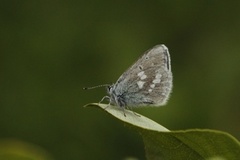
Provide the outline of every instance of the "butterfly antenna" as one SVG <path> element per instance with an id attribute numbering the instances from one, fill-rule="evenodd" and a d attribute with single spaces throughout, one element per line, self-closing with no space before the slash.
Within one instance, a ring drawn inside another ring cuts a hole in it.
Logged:
<path id="1" fill-rule="evenodd" d="M 99 85 L 91 87 L 85 87 L 82 89 L 86 90 L 93 89 L 97 88 L 111 86 L 108 84 L 102 84 L 104 85 Z"/>

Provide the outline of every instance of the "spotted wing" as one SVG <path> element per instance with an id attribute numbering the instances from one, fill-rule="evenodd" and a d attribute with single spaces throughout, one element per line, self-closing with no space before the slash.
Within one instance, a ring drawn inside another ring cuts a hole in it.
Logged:
<path id="1" fill-rule="evenodd" d="M 172 74 L 171 70 L 170 57 L 168 49 L 165 45 L 156 45 L 151 49 L 145 52 L 142 57 L 141 57 L 125 72 L 121 75 L 117 81 L 114 86 L 116 94 L 121 96 L 127 107 L 128 106 L 136 107 L 139 106 L 145 106 L 149 105 L 156 106 L 164 105 L 167 101 L 172 88 Z"/>

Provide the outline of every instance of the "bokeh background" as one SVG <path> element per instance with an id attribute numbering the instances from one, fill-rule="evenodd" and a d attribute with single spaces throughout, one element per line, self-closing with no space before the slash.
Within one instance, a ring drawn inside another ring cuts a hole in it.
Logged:
<path id="1" fill-rule="evenodd" d="M 85 159 L 123 159 L 130 157 L 144 159 L 144 146 L 139 134 L 98 109 L 86 108 L 81 107 L 88 103 L 100 101 L 107 91 L 103 88 L 85 91 L 82 87 L 115 82 L 118 78 L 143 52 L 157 44 L 165 44 L 169 49 L 171 55 L 174 80 L 174 87 L 168 105 L 160 108 L 137 108 L 136 111 L 156 121 L 171 130 L 180 130 L 194 128 L 205 128 L 221 130 L 227 132 L 240 139 L 240 83 L 240 1 L 219 1 L 215 0 L 197 1 L 164 1 L 160 0 L 150 1 L 99 1 L 93 0 L 83 1 L 16 1 L 1 1 L 0 10 L 0 152 L 5 153 L 4 148 L 8 147 L 8 154 L 15 153 L 35 154 L 46 159 L 66 160 Z"/>

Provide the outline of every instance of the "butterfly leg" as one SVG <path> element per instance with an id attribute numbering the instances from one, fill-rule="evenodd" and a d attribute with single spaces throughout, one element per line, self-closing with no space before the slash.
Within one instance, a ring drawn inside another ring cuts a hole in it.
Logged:
<path id="1" fill-rule="evenodd" d="M 131 112 L 135 113 L 133 114 L 139 117 L 142 117 L 140 115 L 133 111 Z"/>
<path id="2" fill-rule="evenodd" d="M 110 106 L 111 102 L 111 100 L 109 96 L 104 96 L 101 100 L 100 102 L 99 100 L 99 104 L 106 99 L 109 99 L 109 103 L 108 104 L 104 109 L 104 110 Z"/>
<path id="3" fill-rule="evenodd" d="M 129 110 L 132 111 L 133 114 L 139 117 L 142 117 L 140 115 L 133 111 L 133 107 L 125 107 Z"/>
<path id="4" fill-rule="evenodd" d="M 100 102 L 99 100 L 99 104 L 105 100 L 103 99 L 109 99 L 110 101 L 110 97 L 108 96 L 104 96 L 101 100 Z"/>
<path id="5" fill-rule="evenodd" d="M 125 110 L 125 108 L 123 107 L 121 107 L 123 111 L 124 116 L 126 117 Z"/>

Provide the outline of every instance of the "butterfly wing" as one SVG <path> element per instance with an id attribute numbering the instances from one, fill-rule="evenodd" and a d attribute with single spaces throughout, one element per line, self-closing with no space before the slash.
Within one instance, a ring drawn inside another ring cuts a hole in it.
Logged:
<path id="1" fill-rule="evenodd" d="M 145 52 L 142 57 L 141 57 L 127 70 L 121 75 L 113 87 L 114 92 L 116 101 L 121 100 L 121 103 L 125 106 L 145 106 L 149 105 L 156 106 L 164 105 L 166 103 L 172 88 L 172 76 L 170 60 L 170 56 L 167 47 L 164 45 L 156 45 L 151 49 Z"/>

